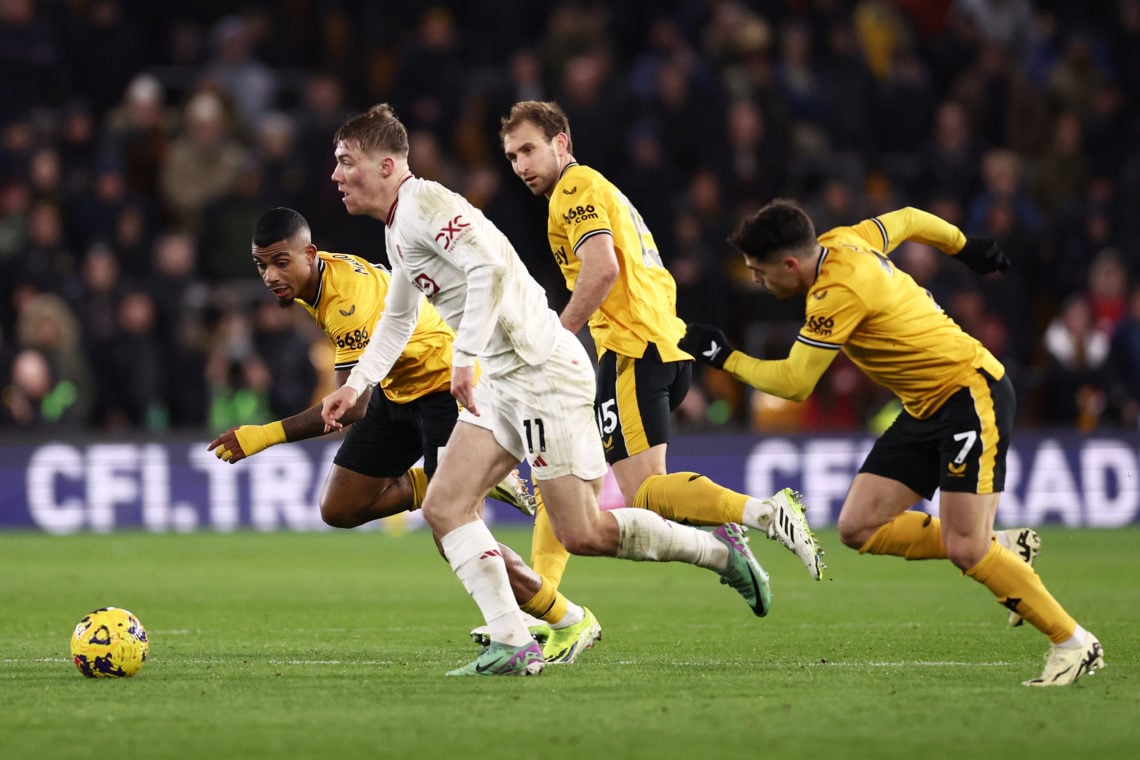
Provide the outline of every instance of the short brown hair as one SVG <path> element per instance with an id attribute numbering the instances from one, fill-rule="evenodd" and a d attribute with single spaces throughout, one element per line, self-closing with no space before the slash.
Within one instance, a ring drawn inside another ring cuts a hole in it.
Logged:
<path id="1" fill-rule="evenodd" d="M 567 151 L 573 153 L 570 128 L 567 117 L 558 104 L 553 101 L 522 101 L 513 105 L 509 114 L 501 119 L 500 140 L 502 141 L 508 132 L 526 122 L 531 122 L 540 128 L 547 140 L 551 140 L 561 132 L 567 135 Z"/>
<path id="2" fill-rule="evenodd" d="M 366 153 L 382 151 L 404 158 L 408 157 L 409 145 L 407 130 L 397 117 L 393 108 L 385 102 L 371 107 L 367 112 L 351 117 L 338 129 L 333 138 L 334 145 L 342 143 L 355 146 Z"/>
<path id="3" fill-rule="evenodd" d="M 744 218 L 727 240 L 746 256 L 757 261 L 770 260 L 784 253 L 809 247 L 817 240 L 814 226 L 806 212 L 792 200 L 776 199 Z"/>

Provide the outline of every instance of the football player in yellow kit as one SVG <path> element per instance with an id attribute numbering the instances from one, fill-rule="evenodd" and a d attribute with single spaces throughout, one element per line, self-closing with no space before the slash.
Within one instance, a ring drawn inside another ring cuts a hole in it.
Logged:
<path id="1" fill-rule="evenodd" d="M 734 492 L 695 472 L 667 473 L 666 458 L 671 413 L 685 397 L 691 383 L 692 357 L 676 346 L 686 327 L 676 315 L 676 284 L 658 254 L 656 243 L 631 201 L 599 172 L 575 161 L 568 119 L 555 102 L 524 101 L 515 104 L 502 122 L 501 136 L 505 157 L 533 194 L 548 197 L 548 235 L 550 246 L 572 296 L 560 316 L 563 326 L 575 333 L 588 324 L 598 357 L 596 416 L 606 455 L 626 504 L 648 509 L 677 522 L 696 525 L 740 523 L 760 530 L 795 553 L 818 581 L 824 566 L 797 495 L 788 488 L 765 500 Z M 568 557 L 551 532 L 538 490 L 538 511 L 532 548 L 532 565 L 540 574 L 558 583 Z"/>
<path id="2" fill-rule="evenodd" d="M 419 508 L 441 447 L 445 446 L 459 412 L 449 390 L 453 333 L 430 304 L 424 304 L 413 336 L 379 393 L 363 394 L 347 420 L 354 423 L 338 451 L 319 500 L 322 519 L 333 527 L 352 528 L 370 521 Z M 364 350 L 382 312 L 391 276 L 385 269 L 352 255 L 319 251 L 312 241 L 309 225 L 301 214 L 290 208 L 274 208 L 261 214 L 252 241 L 253 261 L 266 286 L 284 308 L 297 301 L 310 314 L 334 344 L 337 384 L 342 385 Z M 263 425 L 244 425 L 225 431 L 208 445 L 219 458 L 232 464 L 278 443 L 308 439 L 325 434 L 319 403 L 293 416 Z M 516 474 L 512 474 L 488 495 L 528 514 L 534 514 L 533 498 Z M 424 467 L 412 467 L 423 456 Z"/>
<path id="3" fill-rule="evenodd" d="M 908 274 L 896 268 L 887 255 L 904 241 L 912 240 L 935 247 L 982 273 L 1008 271 L 1010 261 L 992 240 L 966 237 L 957 227 L 925 211 L 908 207 L 817 235 L 810 218 L 795 202 L 775 200 L 744 219 L 729 240 L 741 251 L 756 283 L 779 299 L 806 295 L 805 322 L 786 359 L 763 361 L 733 350 L 719 328 L 692 324 L 679 345 L 703 361 L 766 393 L 798 401 L 807 397 L 840 349 L 873 380 L 898 395 L 904 409 L 873 447 L 852 484 L 837 520 L 842 542 L 862 553 L 895 555 L 911 559 L 949 559 L 968 576 L 987 587 L 1001 604 L 1048 636 L 1052 644 L 1042 676 L 1024 682 L 1034 686 L 1067 685 L 1105 665 L 1100 641 L 1071 617 L 1051 595 L 1029 563 L 1033 552 L 1012 538 L 1032 530 L 993 532 L 1017 401 L 1004 367 L 981 343 L 961 329 Z M 929 498 L 941 488 L 940 519 L 911 509 L 921 498 Z"/>

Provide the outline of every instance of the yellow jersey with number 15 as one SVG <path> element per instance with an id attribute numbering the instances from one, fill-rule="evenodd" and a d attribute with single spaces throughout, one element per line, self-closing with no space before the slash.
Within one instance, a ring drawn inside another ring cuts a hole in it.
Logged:
<path id="1" fill-rule="evenodd" d="M 335 345 L 335 369 L 352 369 L 368 344 L 383 310 L 391 275 L 384 269 L 354 255 L 318 251 L 320 280 L 313 304 L 296 299 L 313 317 Z M 450 388 L 453 333 L 431 304 L 425 300 L 421 305 L 417 325 L 403 352 L 387 376 L 378 384 L 388 399 L 395 403 L 406 403 L 431 393 Z"/>
<path id="2" fill-rule="evenodd" d="M 606 351 L 634 358 L 643 357 L 648 343 L 655 343 L 664 362 L 693 359 L 676 345 L 685 332 L 685 325 L 676 315 L 676 284 L 668 270 L 664 268 L 652 235 L 634 206 L 616 187 L 597 171 L 574 162 L 568 165 L 550 195 L 547 237 L 570 292 L 574 289 L 581 267 L 576 251 L 583 242 L 596 235 L 611 235 L 619 266 L 618 277 L 602 304 L 591 317 L 588 324 L 599 356 Z"/>

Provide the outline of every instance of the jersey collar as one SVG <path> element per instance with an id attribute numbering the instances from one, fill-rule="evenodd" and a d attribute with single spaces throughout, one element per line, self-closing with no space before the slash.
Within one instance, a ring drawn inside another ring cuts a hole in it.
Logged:
<path id="1" fill-rule="evenodd" d="M 322 258 L 318 258 L 318 287 L 315 296 L 309 306 L 316 309 L 320 301 L 323 290 L 325 271 L 326 273 L 326 261 Z"/>
<path id="2" fill-rule="evenodd" d="M 396 189 L 396 194 L 392 205 L 389 210 L 386 224 L 390 225 L 394 223 L 397 208 L 399 200 L 399 193 L 401 188 L 408 180 L 412 179 L 414 175 L 409 171 L 401 180 Z"/>
<path id="3" fill-rule="evenodd" d="M 818 281 L 821 272 L 822 266 L 829 252 L 826 247 L 820 246 L 820 254 L 818 258 L 816 269 L 816 280 Z"/>
<path id="4" fill-rule="evenodd" d="M 560 171 L 559 177 L 552 189 L 551 194 L 553 194 L 553 190 L 556 189 L 570 169 L 579 165 L 577 161 L 571 161 Z"/>

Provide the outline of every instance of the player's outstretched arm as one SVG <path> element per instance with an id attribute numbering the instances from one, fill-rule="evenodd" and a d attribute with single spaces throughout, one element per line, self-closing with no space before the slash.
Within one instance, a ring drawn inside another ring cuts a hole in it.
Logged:
<path id="1" fill-rule="evenodd" d="M 838 346 L 824 348 L 810 346 L 801 342 L 794 343 L 787 358 L 779 360 L 761 360 L 734 349 L 721 329 L 707 325 L 689 324 L 685 335 L 679 343 L 679 347 L 705 364 L 726 371 L 737 379 L 764 392 L 793 401 L 802 401 L 808 397 L 827 368 L 838 353 Z"/>
<path id="2" fill-rule="evenodd" d="M 328 431 L 322 418 L 322 405 L 317 404 L 294 416 L 262 425 L 244 425 L 227 430 L 212 441 L 207 449 L 214 452 L 218 458 L 232 464 L 279 443 L 304 440 L 322 435 Z M 355 404 L 344 413 L 340 420 L 341 425 L 351 424 L 364 415 L 371 394 L 367 392 L 360 395 Z M 343 385 L 349 374 L 347 370 L 337 370 L 337 383 Z"/>
<path id="3" fill-rule="evenodd" d="M 992 238 L 965 236 L 957 226 L 929 212 L 911 207 L 901 209 L 883 214 L 855 225 L 854 230 L 879 249 L 888 254 L 905 240 L 911 240 L 931 246 L 952 256 L 980 274 L 1009 271 L 1011 261 Z"/>
<path id="4" fill-rule="evenodd" d="M 215 452 L 217 458 L 232 464 L 276 444 L 285 442 L 286 438 L 282 421 L 275 421 L 264 425 L 245 425 L 229 429 L 217 437 L 208 445 L 207 450 Z"/>

